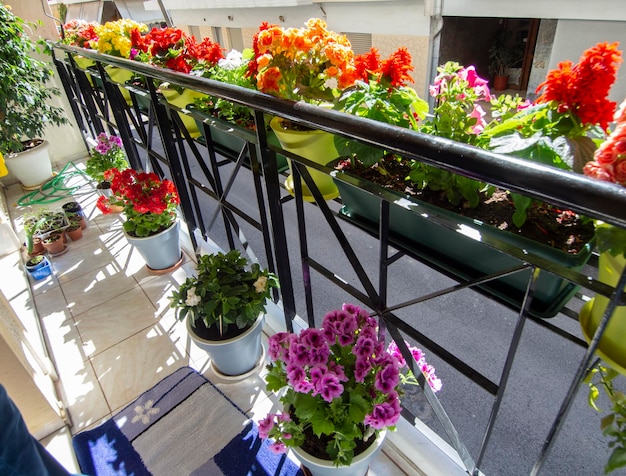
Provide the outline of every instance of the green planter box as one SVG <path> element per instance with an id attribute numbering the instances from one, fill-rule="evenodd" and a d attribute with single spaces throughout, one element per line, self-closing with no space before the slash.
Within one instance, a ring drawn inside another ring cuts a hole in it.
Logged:
<path id="1" fill-rule="evenodd" d="M 524 249 L 533 254 L 574 270 L 580 270 L 590 258 L 593 247 L 589 243 L 579 254 L 573 255 L 495 228 L 397 193 L 398 199 L 391 204 L 389 229 L 394 241 L 429 262 L 462 279 L 476 278 L 520 265 L 521 261 L 484 243 L 496 238 L 516 248 Z M 546 318 L 555 316 L 576 292 L 579 287 L 546 271 L 540 271 L 530 312 L 533 316 Z M 341 212 L 346 219 L 364 228 L 377 232 L 379 219 L 379 198 L 351 184 L 335 179 L 344 205 Z M 530 275 L 530 268 L 479 286 L 482 290 L 515 307 L 520 308 Z M 421 215 L 440 217 L 455 225 L 455 230 L 434 223 Z M 478 241 L 466 235 L 479 236 Z M 369 182 L 375 190 L 377 185 Z"/>
<path id="2" fill-rule="evenodd" d="M 252 132 L 231 123 L 205 113 L 194 108 L 192 104 L 187 108 L 192 111 L 198 128 L 201 134 L 202 142 L 206 144 L 206 139 L 203 124 L 208 124 L 211 128 L 211 137 L 217 147 L 217 151 L 226 156 L 234 159 L 238 157 L 246 142 L 245 136 L 249 137 Z M 288 168 L 287 160 L 283 155 L 277 154 L 277 165 L 279 174 Z M 267 132 L 267 138 L 269 143 L 280 147 L 278 140 L 272 130 Z M 249 156 L 246 156 L 246 160 L 249 160 Z"/>

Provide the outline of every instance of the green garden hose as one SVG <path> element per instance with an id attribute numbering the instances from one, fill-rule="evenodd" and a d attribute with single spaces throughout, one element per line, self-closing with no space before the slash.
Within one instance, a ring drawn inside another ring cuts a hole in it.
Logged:
<path id="1" fill-rule="evenodd" d="M 80 169 L 72 162 L 68 162 L 61 172 L 40 186 L 38 189 L 28 193 L 20 198 L 17 202 L 19 206 L 28 206 L 36 204 L 44 204 L 53 203 L 68 198 L 68 196 L 78 196 L 84 194 L 93 193 L 93 189 L 90 185 L 91 179 L 84 171 Z M 77 176 L 87 179 L 87 183 L 74 186 L 66 186 L 66 182 Z M 89 191 L 80 192 L 80 189 L 89 185 Z"/>

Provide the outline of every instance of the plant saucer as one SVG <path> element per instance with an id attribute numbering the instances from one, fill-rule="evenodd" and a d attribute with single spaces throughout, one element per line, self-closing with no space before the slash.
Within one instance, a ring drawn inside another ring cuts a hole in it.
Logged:
<path id="1" fill-rule="evenodd" d="M 219 378 L 223 380 L 230 381 L 237 381 L 245 379 L 249 377 L 254 374 L 258 373 L 265 365 L 266 351 L 265 346 L 261 343 L 261 354 L 259 359 L 254 367 L 249 371 L 239 375 L 227 375 L 222 373 L 216 366 L 212 364 L 212 359 L 209 363 L 209 365 L 215 375 Z"/>
<path id="2" fill-rule="evenodd" d="M 60 256 L 64 254 L 68 251 L 68 246 L 66 245 L 65 244 L 63 250 L 57 253 L 49 253 L 51 257 L 55 257 Z"/>

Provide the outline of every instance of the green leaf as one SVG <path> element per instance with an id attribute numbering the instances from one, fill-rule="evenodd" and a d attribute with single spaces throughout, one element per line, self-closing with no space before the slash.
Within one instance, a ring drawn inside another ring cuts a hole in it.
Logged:
<path id="1" fill-rule="evenodd" d="M 621 446 L 614 449 L 610 456 L 606 466 L 605 467 L 605 474 L 619 468 L 626 466 L 626 449 Z"/>

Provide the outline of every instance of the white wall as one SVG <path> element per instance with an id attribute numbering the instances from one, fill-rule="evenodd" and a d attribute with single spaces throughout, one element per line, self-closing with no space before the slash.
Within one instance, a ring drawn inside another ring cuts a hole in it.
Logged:
<path id="1" fill-rule="evenodd" d="M 437 0 L 443 3 L 443 15 L 450 16 L 488 17 L 530 18 L 607 20 L 626 21 L 626 1 L 621 0 L 493 0 Z"/>
<path id="2" fill-rule="evenodd" d="M 559 62 L 565 60 L 578 61 L 583 51 L 600 42 L 619 42 L 624 59 L 626 59 L 626 23 L 617 21 L 595 21 L 561 20 L 558 23 L 548 70 L 556 68 Z M 620 104 L 626 97 L 626 66 L 623 62 L 618 71 L 617 79 L 610 93 L 610 99 Z"/>
<path id="3" fill-rule="evenodd" d="M 69 102 L 64 93 L 58 74 L 54 74 L 51 86 L 61 89 L 62 96 L 53 98 L 51 103 L 64 109 L 71 124 L 59 127 L 51 126 L 45 129 L 44 138 L 50 142 L 49 154 L 54 165 L 63 165 L 69 161 L 77 160 L 87 155 L 87 150 L 82 139 L 81 133 L 74 120 L 72 111 Z M 34 40 L 39 37 L 54 41 L 59 40 L 55 22 L 43 13 L 41 0 L 22 0 L 18 2 L 12 2 L 12 12 L 17 16 L 29 22 L 42 22 L 31 36 Z M 16 182 L 16 179 L 10 175 L 3 178 L 3 183 L 8 184 Z M 46 61 L 52 61 L 49 55 L 41 55 L 37 58 Z M 46 14 L 52 15 L 49 8 L 46 4 Z"/>
<path id="4" fill-rule="evenodd" d="M 324 19 L 331 31 L 340 31 L 383 34 L 429 36 L 430 17 L 424 15 L 424 0 L 412 1 L 408 0 L 384 2 L 368 2 L 366 7 L 359 7 L 358 2 L 303 5 L 296 7 L 256 8 L 252 9 L 232 8 L 202 8 L 203 1 L 173 0 L 164 0 L 164 4 L 171 16 L 174 24 L 218 26 L 236 28 L 257 28 L 263 21 L 287 27 L 301 27 L 309 18 L 316 17 Z M 144 2 L 145 8 L 158 9 L 158 3 L 153 0 Z M 284 18 L 284 23 L 279 19 L 280 15 Z"/>

